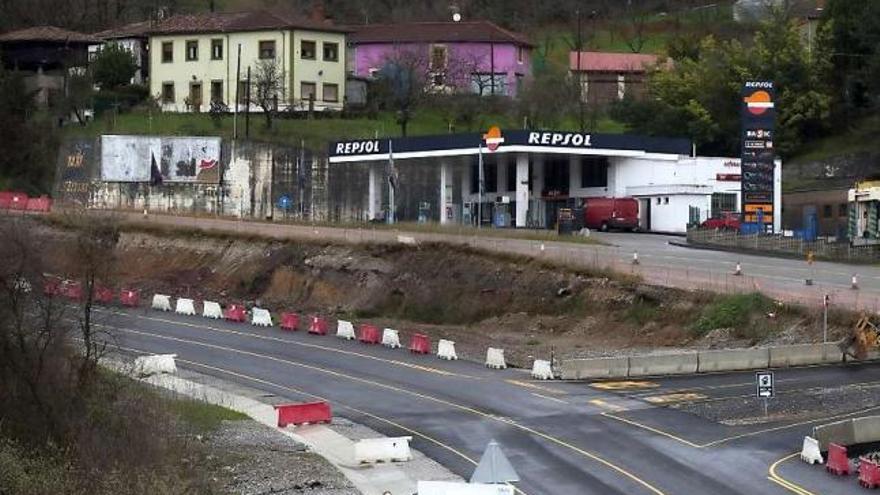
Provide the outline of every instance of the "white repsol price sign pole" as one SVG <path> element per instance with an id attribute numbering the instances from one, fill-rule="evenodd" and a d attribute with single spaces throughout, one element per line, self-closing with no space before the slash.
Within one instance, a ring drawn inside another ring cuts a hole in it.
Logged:
<path id="1" fill-rule="evenodd" d="M 774 376 L 773 372 L 768 371 L 756 372 L 756 394 L 758 399 L 762 400 L 763 404 L 763 409 L 765 418 L 768 414 L 768 401 L 775 396 L 774 383 Z"/>

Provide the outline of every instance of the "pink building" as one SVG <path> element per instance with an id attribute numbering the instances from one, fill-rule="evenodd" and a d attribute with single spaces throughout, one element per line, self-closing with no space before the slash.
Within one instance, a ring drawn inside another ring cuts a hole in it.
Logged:
<path id="1" fill-rule="evenodd" d="M 435 88 L 453 91 L 467 91 L 487 95 L 491 94 L 515 96 L 521 83 L 531 72 L 530 53 L 533 46 L 522 36 L 502 28 L 488 21 L 468 22 L 420 22 L 395 24 L 352 26 L 353 32 L 348 39 L 348 72 L 359 77 L 374 77 L 389 61 L 397 59 L 403 54 L 410 59 L 417 57 L 423 60 L 432 77 Z"/>

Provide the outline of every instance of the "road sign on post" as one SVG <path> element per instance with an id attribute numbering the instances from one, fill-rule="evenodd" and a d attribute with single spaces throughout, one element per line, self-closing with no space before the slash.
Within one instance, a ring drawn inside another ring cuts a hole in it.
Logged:
<path id="1" fill-rule="evenodd" d="M 775 393 L 774 388 L 774 377 L 773 372 L 768 371 L 756 372 L 756 388 L 757 398 L 761 399 L 763 403 L 763 409 L 765 418 L 768 414 L 768 403 L 769 399 L 774 397 Z"/>
<path id="2" fill-rule="evenodd" d="M 760 398 L 765 399 L 774 397 L 774 377 L 773 372 L 765 371 L 765 372 L 756 372 L 757 390 L 757 397 Z"/>

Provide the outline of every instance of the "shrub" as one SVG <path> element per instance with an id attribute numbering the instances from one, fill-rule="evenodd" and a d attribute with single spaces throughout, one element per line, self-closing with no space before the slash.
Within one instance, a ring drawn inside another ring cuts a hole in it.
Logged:
<path id="1" fill-rule="evenodd" d="M 751 293 L 728 296 L 723 296 L 718 298 L 703 309 L 692 327 L 699 335 L 720 328 L 731 328 L 738 329 L 748 324 L 754 314 L 769 312 L 773 307 L 773 301 L 759 293 Z"/>

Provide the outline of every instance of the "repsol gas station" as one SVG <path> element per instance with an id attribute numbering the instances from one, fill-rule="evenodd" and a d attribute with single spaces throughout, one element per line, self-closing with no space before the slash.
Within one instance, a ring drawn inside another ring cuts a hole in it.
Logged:
<path id="1" fill-rule="evenodd" d="M 485 132 L 397 138 L 381 138 L 332 142 L 329 147 L 329 185 L 336 218 L 352 221 L 396 222 L 400 221 L 493 226 L 503 228 L 555 228 L 560 208 L 578 208 L 586 198 L 636 198 L 639 206 L 638 221 L 641 231 L 682 232 L 689 226 L 723 213 L 742 211 L 742 169 L 738 158 L 695 156 L 692 143 L 686 139 L 542 130 L 508 130 L 494 127 Z M 779 167 L 773 166 L 771 187 L 761 217 L 769 229 L 779 230 L 777 211 L 781 201 Z"/>

